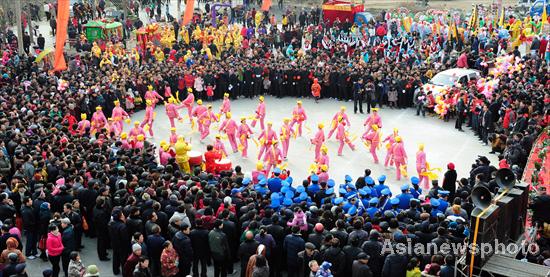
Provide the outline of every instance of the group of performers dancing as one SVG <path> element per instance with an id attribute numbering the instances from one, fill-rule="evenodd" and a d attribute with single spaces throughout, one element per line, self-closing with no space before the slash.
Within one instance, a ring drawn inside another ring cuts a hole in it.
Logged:
<path id="1" fill-rule="evenodd" d="M 159 151 L 160 164 L 166 164 L 170 157 L 174 157 L 181 168 L 188 172 L 190 171 L 187 154 L 191 149 L 190 143 L 182 136 L 177 134 L 175 120 L 182 122 L 188 120 L 191 125 L 191 129 L 199 131 L 201 143 L 207 138 L 214 123 L 219 123 L 212 150 L 224 158 L 228 156 L 223 140 L 228 140 L 233 153 L 241 153 L 242 158 L 248 158 L 249 139 L 259 148 L 257 160 L 262 161 L 266 172 L 281 166 L 286 161 L 292 139 L 303 136 L 303 128 L 310 130 L 305 123 L 308 118 L 302 101 L 298 100 L 290 118 L 284 118 L 278 133 L 274 128 L 272 122 L 265 122 L 266 114 L 265 98 L 261 95 L 253 116 L 241 117 L 239 124 L 232 116 L 229 94 L 225 93 L 223 101 L 217 114 L 211 104 L 204 105 L 201 99 L 195 100 L 193 89 L 188 89 L 186 98 L 181 101 L 171 95 L 164 101 L 166 114 L 170 122 L 171 132 L 169 142 L 161 141 Z M 89 122 L 83 113 L 75 131 L 81 135 L 88 130 L 92 135 L 104 128 L 120 138 L 123 148 L 143 148 L 145 137 L 154 137 L 153 126 L 156 115 L 154 111 L 156 104 L 165 99 L 150 87 L 144 96 L 146 105 L 145 116 L 141 122 L 136 121 L 128 133 L 123 132 L 123 122 L 130 123 L 130 116 L 120 105 L 119 101 L 115 101 L 111 118 L 106 118 L 99 105 Z M 365 131 L 360 138 L 370 153 L 375 164 L 379 163 L 378 152 L 384 142 L 387 153 L 383 165 L 387 168 L 394 165 L 396 172 L 396 179 L 400 180 L 402 176 L 407 177 L 407 155 L 398 129 L 394 128 L 392 133 L 383 139 L 381 131 L 383 124 L 377 108 L 364 120 Z M 358 136 L 350 134 L 351 124 L 344 105 L 332 117 L 329 134 L 325 136 L 324 123 L 317 124 L 317 133 L 309 140 L 314 149 L 314 165 L 311 170 L 318 174 L 328 173 L 329 167 L 328 147 L 324 143 L 334 135 L 339 144 L 337 152 L 340 157 L 346 145 L 354 152 L 356 148 L 355 141 Z M 426 188 L 429 184 L 430 168 L 427 162 L 423 144 L 420 144 L 416 156 L 416 168 L 421 183 Z M 179 109 L 187 109 L 187 119 L 180 115 Z M 256 137 L 253 129 L 258 129 Z M 251 120 L 250 126 L 246 120 Z"/>

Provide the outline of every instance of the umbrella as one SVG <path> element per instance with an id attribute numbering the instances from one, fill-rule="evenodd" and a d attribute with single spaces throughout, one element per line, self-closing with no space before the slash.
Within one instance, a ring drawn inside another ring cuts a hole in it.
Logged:
<path id="1" fill-rule="evenodd" d="M 35 58 L 35 62 L 40 62 L 43 58 L 54 50 L 53 48 L 48 48 L 46 49 L 38 54 L 39 55 Z"/>

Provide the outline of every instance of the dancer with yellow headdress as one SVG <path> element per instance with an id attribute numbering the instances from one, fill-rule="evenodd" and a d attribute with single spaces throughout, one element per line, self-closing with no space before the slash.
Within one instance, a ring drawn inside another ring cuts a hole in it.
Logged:
<path id="1" fill-rule="evenodd" d="M 246 122 L 246 117 L 241 117 L 240 121 L 242 122 L 238 128 L 238 135 L 240 144 L 238 148 L 242 148 L 241 150 L 242 156 L 243 158 L 247 158 L 248 143 L 248 139 L 253 133 L 251 129 Z"/>
<path id="2" fill-rule="evenodd" d="M 98 131 L 105 127 L 108 123 L 108 121 L 103 112 L 101 106 L 96 106 L 96 110 L 92 116 L 91 121 L 91 126 L 90 133 L 93 135 Z"/>
<path id="3" fill-rule="evenodd" d="M 318 130 L 314 138 L 311 139 L 311 144 L 315 145 L 315 160 L 317 160 L 319 158 L 322 146 L 325 141 L 324 126 L 324 124 L 323 123 L 319 123 L 318 126 Z"/>
<path id="4" fill-rule="evenodd" d="M 280 138 L 282 145 L 282 155 L 284 160 L 288 159 L 287 158 L 288 151 L 290 142 L 290 138 L 296 135 L 296 134 L 292 128 L 292 127 L 291 123 L 289 126 L 290 120 L 290 118 L 284 118 L 282 128 L 281 126 L 280 133 Z"/>
<path id="5" fill-rule="evenodd" d="M 405 150 L 401 136 L 395 136 L 395 141 L 392 146 L 392 158 L 396 168 L 396 174 L 398 182 L 401 178 L 401 174 L 403 170 L 406 175 L 407 157 L 408 159 L 407 154 Z M 406 177 L 408 176 L 403 176 Z"/>
<path id="6" fill-rule="evenodd" d="M 426 158 L 426 154 L 424 151 L 424 144 L 422 143 L 418 145 L 418 150 L 416 154 L 416 167 L 419 178 L 419 185 L 422 184 L 425 189 L 429 189 L 429 179 L 426 175 L 425 177 L 425 172 L 427 172 L 428 168 Z"/>
<path id="7" fill-rule="evenodd" d="M 371 154 L 374 160 L 375 165 L 376 164 L 380 163 L 379 162 L 376 151 L 380 144 L 380 132 L 379 127 L 375 124 L 373 124 L 370 129 L 364 133 L 362 137 L 368 146 Z"/>
<path id="8" fill-rule="evenodd" d="M 387 136 L 383 141 L 384 142 L 386 142 L 386 147 L 387 151 L 385 160 L 384 165 L 387 169 L 388 165 L 392 166 L 394 163 L 392 156 L 393 152 L 392 151 L 393 145 L 395 142 L 395 137 L 399 136 L 398 135 L 398 130 L 399 129 L 395 128 L 393 129 L 393 133 Z"/>
<path id="9" fill-rule="evenodd" d="M 297 101 L 297 105 L 294 109 L 292 113 L 292 121 L 289 128 L 293 128 L 294 124 L 298 123 L 297 134 L 298 136 L 302 136 L 302 126 L 304 121 L 307 120 L 307 116 L 304 107 L 303 109 L 302 101 L 298 100 L 300 101 Z"/>
<path id="10" fill-rule="evenodd" d="M 331 125 L 331 129 L 329 132 L 327 139 L 330 139 L 333 133 L 335 132 L 341 119 L 348 125 L 346 126 L 350 126 L 350 122 L 348 117 L 345 111 L 346 111 L 346 107 L 345 106 L 341 106 L 339 111 L 333 116 Z"/>
<path id="11" fill-rule="evenodd" d="M 154 89 L 152 85 L 149 85 L 144 97 L 146 101 L 147 100 L 150 100 L 152 104 L 153 109 L 154 109 L 159 100 L 163 100 L 163 97 L 155 90 Z"/>
<path id="12" fill-rule="evenodd" d="M 182 136 L 183 137 L 179 137 L 177 142 L 174 147 L 175 153 L 175 157 L 176 161 L 181 171 L 182 169 L 184 173 L 190 173 L 190 170 L 188 152 L 193 148 L 184 140 L 186 139 Z"/>
<path id="13" fill-rule="evenodd" d="M 153 102 L 150 100 L 146 100 L 146 106 L 145 115 L 140 127 L 144 128 L 144 130 L 149 132 L 150 137 L 154 137 L 153 130 L 153 123 L 156 116 L 156 112 L 155 114 L 154 109 Z"/>
<path id="14" fill-rule="evenodd" d="M 129 116 L 125 110 L 120 106 L 120 101 L 115 99 L 114 104 L 115 106 L 112 111 L 112 123 L 114 130 L 116 136 L 117 136 L 122 132 L 123 128 L 123 121 L 128 118 L 129 120 Z"/>
<path id="15" fill-rule="evenodd" d="M 232 115 L 230 111 L 225 113 L 226 118 L 220 126 L 219 130 L 227 134 L 227 136 L 231 146 L 234 153 L 238 152 L 238 148 L 236 139 L 236 135 L 239 127 L 238 126 L 236 122 L 232 119 Z"/>

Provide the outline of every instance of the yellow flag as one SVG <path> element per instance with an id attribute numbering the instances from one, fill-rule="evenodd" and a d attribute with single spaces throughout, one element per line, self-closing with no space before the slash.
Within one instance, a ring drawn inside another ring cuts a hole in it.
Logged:
<path id="1" fill-rule="evenodd" d="M 501 9 L 500 19 L 499 20 L 499 24 L 498 24 L 500 28 L 504 27 L 505 13 L 504 4 Z"/>
<path id="2" fill-rule="evenodd" d="M 545 0 L 544 5 L 542 16 L 541 19 L 542 19 L 541 26 L 541 30 L 543 29 L 542 26 L 543 27 L 545 23 L 547 23 L 548 18 L 547 13 L 547 5 Z"/>

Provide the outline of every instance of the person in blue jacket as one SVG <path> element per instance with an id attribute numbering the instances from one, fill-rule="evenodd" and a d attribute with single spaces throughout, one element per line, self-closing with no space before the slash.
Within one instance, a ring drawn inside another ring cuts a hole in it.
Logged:
<path id="1" fill-rule="evenodd" d="M 270 191 L 273 192 L 280 192 L 282 185 L 282 181 L 279 177 L 279 176 L 281 173 L 281 169 L 279 168 L 275 168 L 273 171 L 274 177 L 268 179 L 267 181 L 267 185 Z"/>
<path id="2" fill-rule="evenodd" d="M 405 184 L 401 186 L 401 194 L 397 195 L 397 199 L 399 200 L 399 208 L 403 210 L 408 209 L 410 206 L 410 199 L 414 198 L 412 194 L 409 192 L 409 188 L 410 188 L 408 184 Z"/>
<path id="3" fill-rule="evenodd" d="M 387 189 L 389 189 L 389 187 L 384 184 L 385 180 L 386 180 L 386 176 L 385 175 L 381 175 L 378 179 L 379 184 L 374 186 L 375 190 L 377 191 L 378 195 L 381 195 L 382 190 Z"/>
<path id="4" fill-rule="evenodd" d="M 367 208 L 367 212 L 370 218 L 372 219 L 374 218 L 376 213 L 379 212 L 378 206 L 379 200 L 379 199 L 375 197 L 371 199 L 370 198 L 369 204 L 369 208 Z"/>

